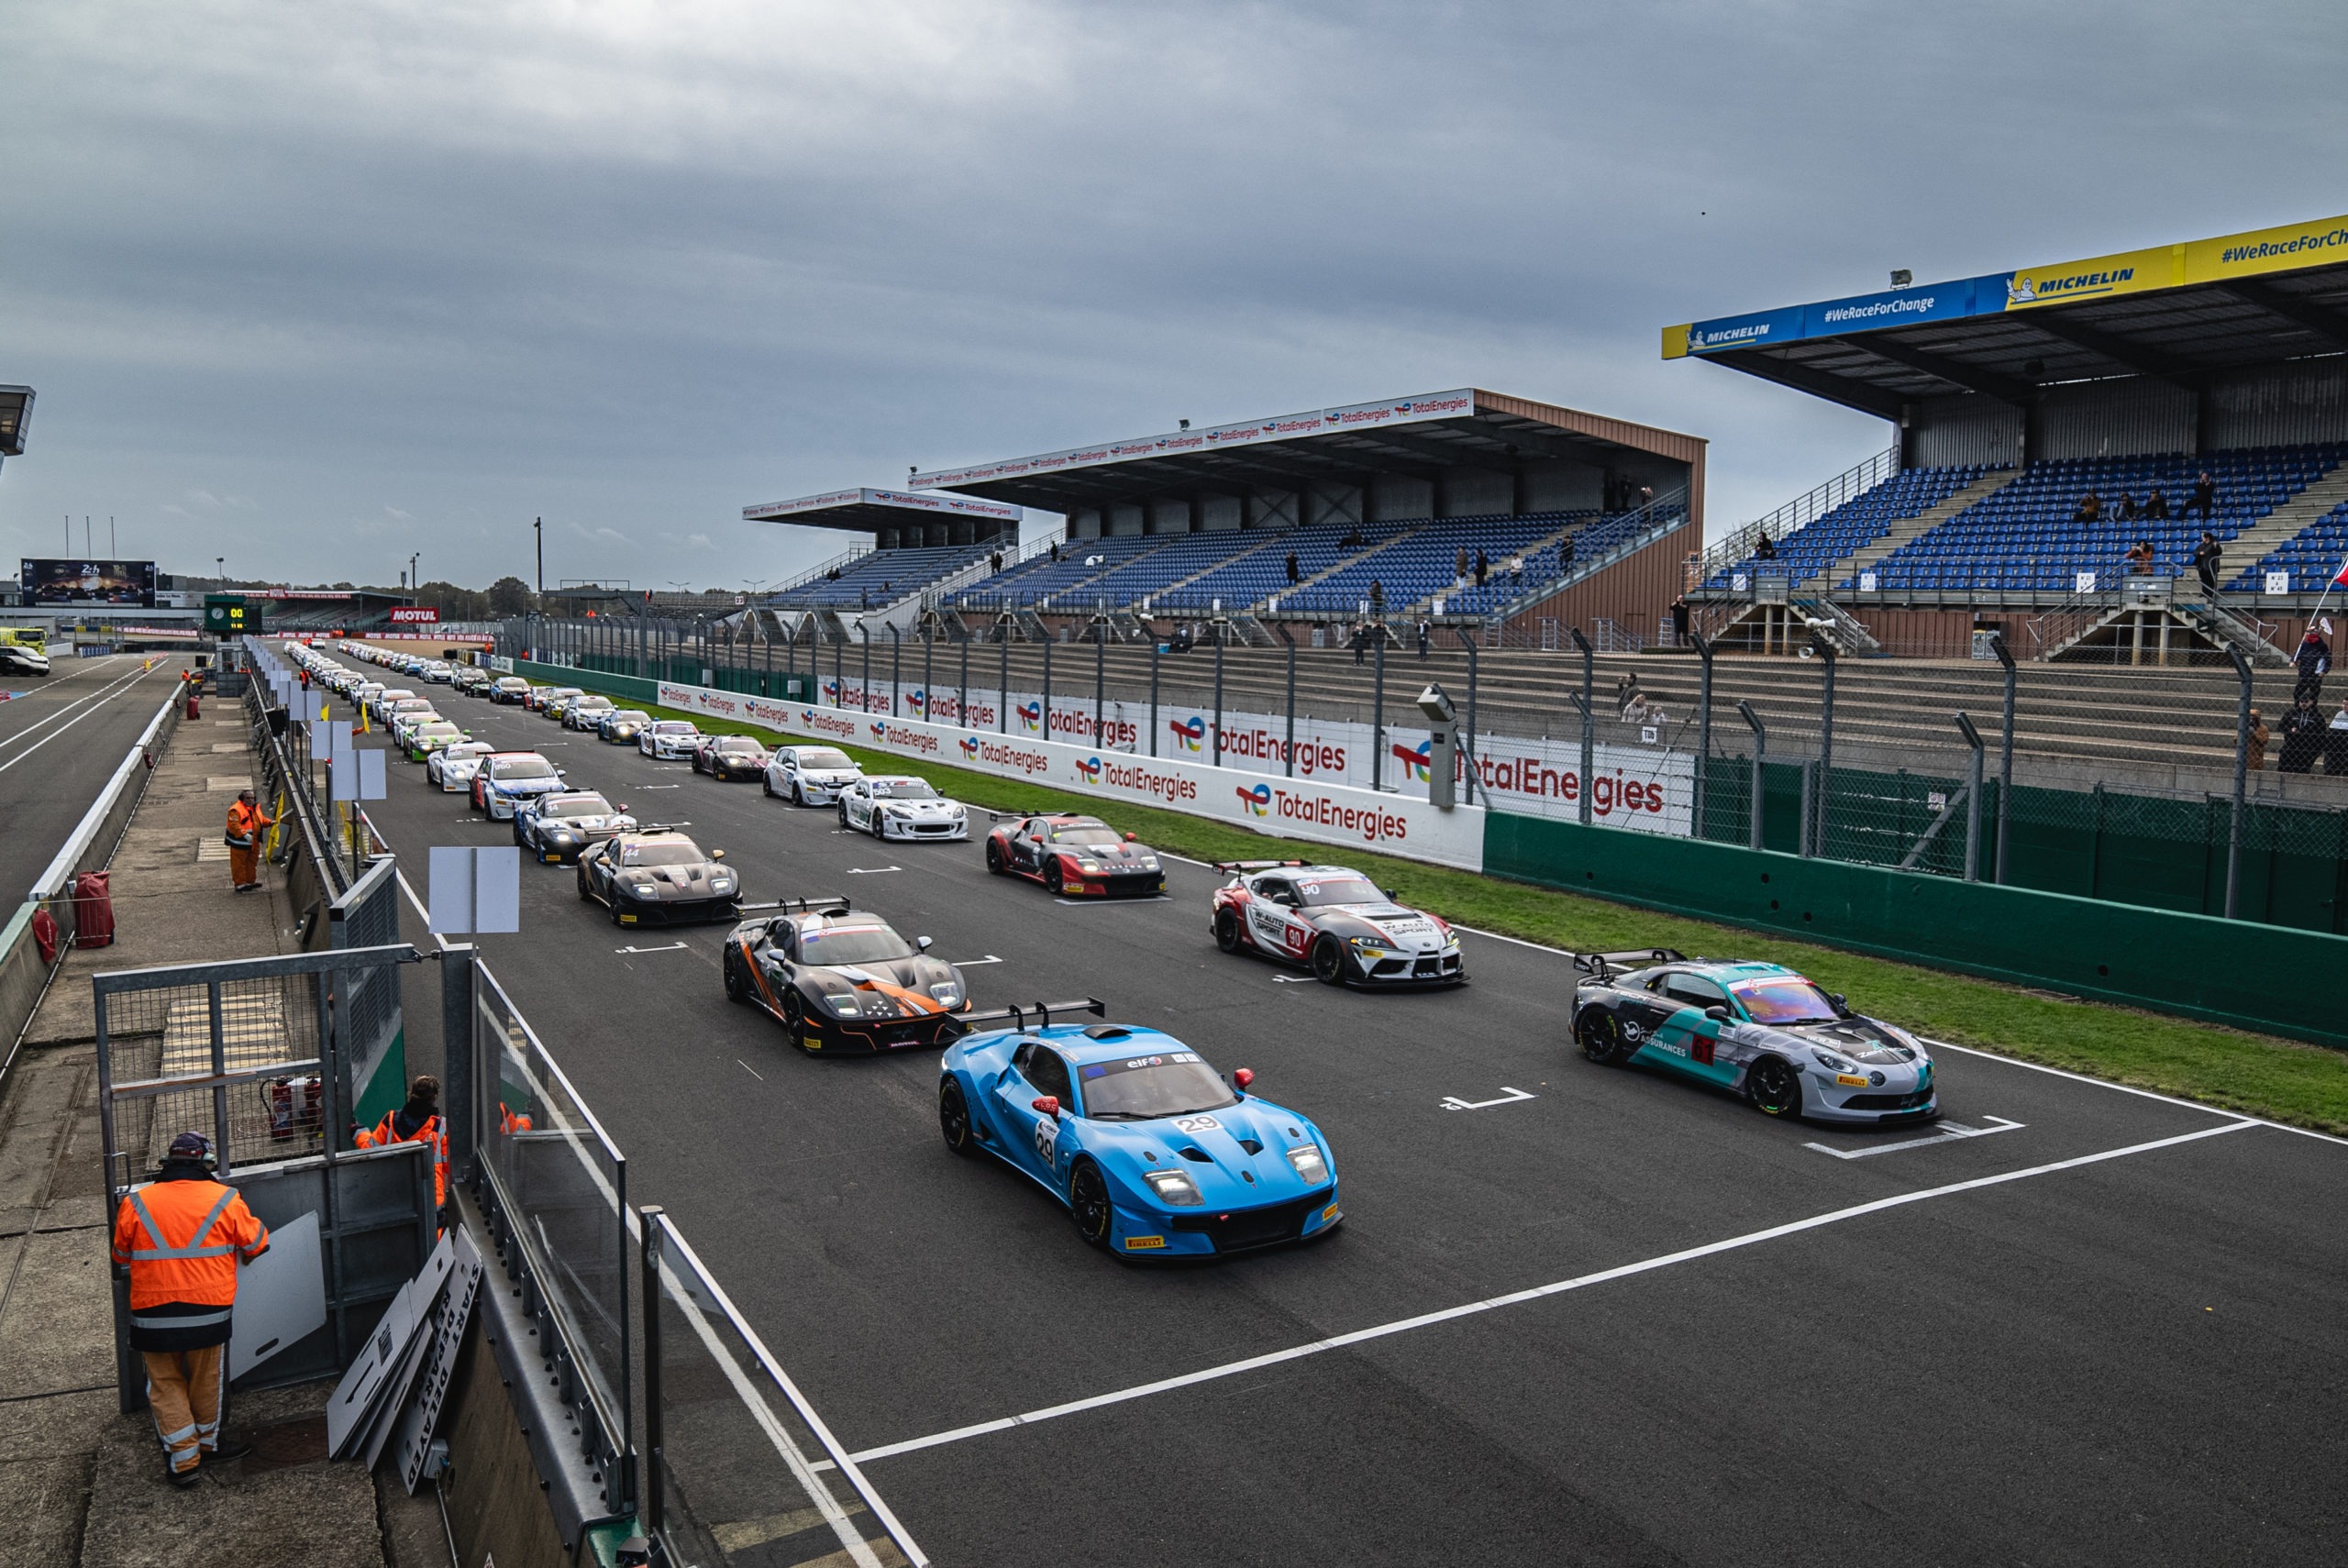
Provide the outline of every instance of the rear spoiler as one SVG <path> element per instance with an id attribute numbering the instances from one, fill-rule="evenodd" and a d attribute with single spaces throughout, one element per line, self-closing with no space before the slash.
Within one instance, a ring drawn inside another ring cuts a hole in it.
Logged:
<path id="1" fill-rule="evenodd" d="M 951 1015 L 951 1021 L 959 1028 L 956 1038 L 998 1024 L 1008 1023 L 1020 1032 L 1050 1026 L 1054 1014 L 1090 1014 L 1105 1020 L 1105 1002 L 1090 998 L 1074 1000 L 1033 1003 L 1024 1007 L 1017 1005 L 971 1013 Z"/>
<path id="2" fill-rule="evenodd" d="M 835 914 L 850 912 L 853 906 L 848 897 L 838 895 L 823 895 L 743 904 L 744 912 L 777 911 L 786 913 L 814 913 Z"/>
<path id="3" fill-rule="evenodd" d="M 1660 947 L 1644 949 L 1572 954 L 1572 963 L 1576 970 L 1601 982 L 1610 980 L 1623 973 L 1661 964 L 1685 962 L 1685 955 L 1676 950 Z"/>
<path id="4" fill-rule="evenodd" d="M 1309 863 L 1301 859 L 1259 859 L 1211 863 L 1215 870 L 1235 874 L 1281 867 L 1301 867 Z"/>
<path id="5" fill-rule="evenodd" d="M 681 831 L 689 828 L 692 825 L 690 822 L 639 823 L 637 832 L 641 834 L 652 834 Z"/>

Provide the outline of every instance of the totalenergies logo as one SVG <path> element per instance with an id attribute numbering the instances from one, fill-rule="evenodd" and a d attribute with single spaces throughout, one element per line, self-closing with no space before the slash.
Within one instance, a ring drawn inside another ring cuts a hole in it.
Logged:
<path id="1" fill-rule="evenodd" d="M 963 736 L 959 743 L 962 753 L 967 759 L 977 760 L 980 751 L 980 744 L 975 736 Z"/>
<path id="2" fill-rule="evenodd" d="M 1260 784 L 1251 787 L 1237 787 L 1235 794 L 1246 810 L 1256 816 L 1262 817 L 1268 815 L 1272 799 L 1272 790 L 1268 785 Z"/>
<path id="3" fill-rule="evenodd" d="M 1206 733 L 1206 723 L 1202 716 L 1193 716 L 1188 719 L 1169 721 L 1169 727 L 1178 742 L 1183 748 L 1192 752 L 1200 751 L 1202 747 Z"/>
<path id="4" fill-rule="evenodd" d="M 1102 765 L 1101 759 L 1096 756 L 1079 760 L 1074 765 L 1080 782 L 1089 785 L 1097 785 L 1100 781 Z"/>
<path id="5" fill-rule="evenodd" d="M 883 723 L 875 721 L 869 723 L 869 731 L 874 739 L 878 740 L 884 739 L 888 733 L 888 725 Z"/>
<path id="6" fill-rule="evenodd" d="M 1040 701 L 1020 704 L 1015 710 L 1024 729 L 1040 730 L 1042 723 L 1043 711 Z"/>
<path id="7" fill-rule="evenodd" d="M 1432 758 L 1432 739 L 1414 748 L 1397 743 L 1392 745 L 1393 756 L 1402 766 L 1405 781 L 1427 782 L 1431 780 Z"/>
<path id="8" fill-rule="evenodd" d="M 802 709 L 800 712 L 800 719 L 803 724 L 814 724 L 817 716 L 812 709 Z"/>
<path id="9" fill-rule="evenodd" d="M 838 680 L 827 680 L 823 683 L 822 690 L 828 702 L 835 706 L 838 705 L 841 689 Z"/>
<path id="10" fill-rule="evenodd" d="M 926 692 L 918 690 L 907 694 L 904 699 L 908 708 L 917 716 L 926 717 Z"/>

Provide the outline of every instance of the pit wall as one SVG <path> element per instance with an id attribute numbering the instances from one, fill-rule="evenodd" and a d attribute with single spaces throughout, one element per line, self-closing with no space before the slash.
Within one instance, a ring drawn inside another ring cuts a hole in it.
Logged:
<path id="1" fill-rule="evenodd" d="M 1565 822 L 1496 812 L 1487 817 L 1486 873 L 1702 920 L 1726 922 L 1870 955 L 2254 1030 L 2333 1047 L 2348 1047 L 2348 1028 L 2331 987 L 2310 977 L 2348 974 L 2348 937 L 2257 924 L 1688 839 L 1631 834 Z"/>

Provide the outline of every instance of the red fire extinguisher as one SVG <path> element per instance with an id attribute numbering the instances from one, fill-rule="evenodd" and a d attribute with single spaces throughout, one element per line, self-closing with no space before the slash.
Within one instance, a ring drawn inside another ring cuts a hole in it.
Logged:
<path id="1" fill-rule="evenodd" d="M 322 1097 L 320 1077 L 315 1076 L 268 1080 L 265 1086 L 271 1140 L 280 1141 L 316 1136 L 320 1127 Z"/>

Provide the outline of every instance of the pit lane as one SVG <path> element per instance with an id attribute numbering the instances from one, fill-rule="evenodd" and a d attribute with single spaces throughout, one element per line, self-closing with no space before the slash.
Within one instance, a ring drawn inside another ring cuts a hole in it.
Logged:
<path id="1" fill-rule="evenodd" d="M 1347 1225 L 1327 1243 L 1197 1268 L 1129 1269 L 1091 1253 L 1026 1181 L 946 1154 L 935 1130 L 935 1055 L 826 1062 L 790 1050 L 772 1021 L 722 999 L 715 930 L 625 932 L 575 896 L 570 870 L 525 866 L 524 935 L 484 940 L 490 961 L 631 1158 L 633 1193 L 667 1205 L 938 1562 L 1638 1561 L 2327 1559 L 2340 1519 L 2339 1353 L 2321 1323 L 2348 1253 L 2329 1216 L 2348 1195 L 2348 1152 L 2331 1143 L 1983 1057 L 1944 1053 L 1940 1081 L 1952 1120 L 2021 1121 L 2017 1132 L 1843 1162 L 1803 1146 L 1867 1147 L 1871 1134 L 1773 1123 L 1721 1097 L 1582 1062 L 1564 1039 L 1565 959 L 1545 949 L 1470 934 L 1467 990 L 1368 996 L 1284 982 L 1293 972 L 1216 953 L 1205 927 L 1212 872 L 1175 863 L 1165 902 L 1074 905 L 982 871 L 978 845 L 880 845 L 741 785 L 721 786 L 510 709 L 455 697 L 442 702 L 482 739 L 541 748 L 585 784 L 728 851 L 752 899 L 844 892 L 966 961 L 979 1006 L 1092 993 L 1124 1021 L 1159 1024 L 1322 1121 L 1338 1159 Z M 509 839 L 399 762 L 376 816 L 412 867 L 426 844 Z"/>

